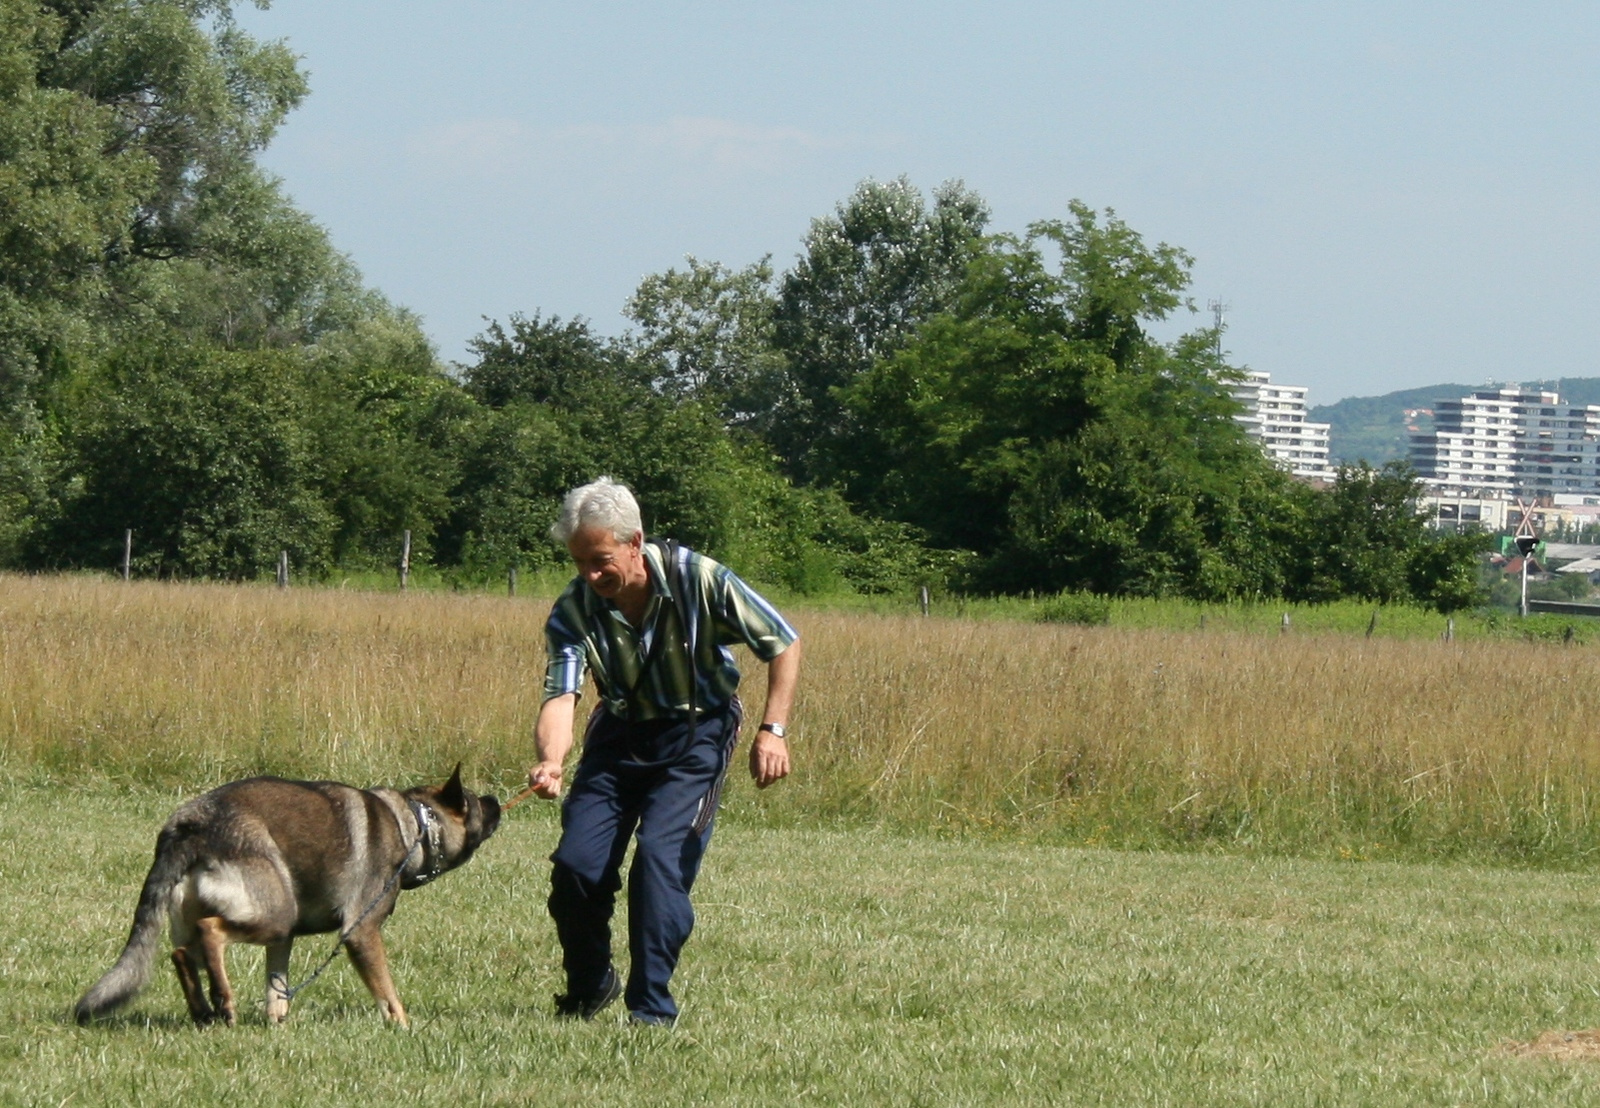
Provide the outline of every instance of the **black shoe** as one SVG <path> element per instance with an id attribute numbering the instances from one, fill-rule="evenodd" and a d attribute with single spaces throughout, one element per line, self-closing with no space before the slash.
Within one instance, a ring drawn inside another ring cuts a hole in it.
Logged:
<path id="1" fill-rule="evenodd" d="M 575 997 L 570 994 L 555 995 L 556 1015 L 561 1018 L 592 1020 L 604 1009 L 619 998 L 622 991 L 622 983 L 613 966 L 608 968 L 597 990 L 587 997 Z"/>

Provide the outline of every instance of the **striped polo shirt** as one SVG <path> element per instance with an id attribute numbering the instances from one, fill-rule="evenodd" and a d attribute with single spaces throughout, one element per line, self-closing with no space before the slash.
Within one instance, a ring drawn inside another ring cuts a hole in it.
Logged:
<path id="1" fill-rule="evenodd" d="M 698 712 L 717 712 L 729 703 L 741 679 L 728 646 L 743 642 L 764 662 L 770 662 L 798 638 L 796 630 L 765 600 L 731 570 L 710 558 L 678 546 L 672 588 L 668 585 L 664 546 L 649 540 L 643 546 L 652 591 L 639 630 L 634 628 L 611 601 L 601 597 L 577 576 L 557 600 L 546 623 L 547 666 L 543 699 L 581 692 L 585 672 L 593 672 L 600 697 L 612 715 L 631 720 L 687 717 L 690 707 L 689 641 L 695 642 L 698 689 L 695 706 Z M 664 636 L 652 665 L 642 675 L 656 636 Z M 672 591 L 681 582 L 686 586 L 682 611 Z"/>

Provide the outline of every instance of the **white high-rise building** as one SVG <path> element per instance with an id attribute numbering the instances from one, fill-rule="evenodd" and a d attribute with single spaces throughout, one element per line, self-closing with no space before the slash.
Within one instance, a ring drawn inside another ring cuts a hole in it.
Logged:
<path id="1" fill-rule="evenodd" d="M 1469 397 L 1438 402 L 1434 408 L 1435 431 L 1412 434 L 1411 461 L 1424 481 L 1437 490 L 1483 496 L 1551 497 L 1560 494 L 1600 494 L 1600 406 L 1574 407 L 1563 402 L 1557 393 L 1513 387 L 1479 391 Z"/>
<path id="2" fill-rule="evenodd" d="M 1297 477 L 1327 480 L 1334 476 L 1329 461 L 1329 424 L 1312 422 L 1307 419 L 1307 386 L 1272 385 L 1269 372 L 1246 371 L 1245 380 L 1230 384 L 1230 392 L 1246 409 L 1235 418 L 1260 445 L 1266 454 Z"/>

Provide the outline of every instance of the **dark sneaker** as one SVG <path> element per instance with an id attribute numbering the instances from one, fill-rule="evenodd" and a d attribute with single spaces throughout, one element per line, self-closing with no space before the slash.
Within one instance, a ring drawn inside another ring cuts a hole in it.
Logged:
<path id="1" fill-rule="evenodd" d="M 640 1012 L 629 1012 L 628 1023 L 634 1026 L 661 1027 L 670 1028 L 675 1026 L 675 1018 Z"/>
<path id="2" fill-rule="evenodd" d="M 622 983 L 614 967 L 609 967 L 596 992 L 586 997 L 575 997 L 570 994 L 555 995 L 556 1015 L 562 1018 L 592 1020 L 604 1009 L 619 998 L 622 991 Z"/>

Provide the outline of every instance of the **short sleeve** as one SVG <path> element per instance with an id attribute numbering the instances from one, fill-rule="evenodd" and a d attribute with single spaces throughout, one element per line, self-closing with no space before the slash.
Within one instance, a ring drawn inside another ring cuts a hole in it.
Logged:
<path id="1" fill-rule="evenodd" d="M 733 632 L 739 641 L 743 641 L 761 661 L 769 663 L 799 638 L 798 633 L 770 603 L 728 568 L 719 565 L 715 572 L 714 601 L 717 621 Z"/>
<path id="2" fill-rule="evenodd" d="M 542 700 L 546 701 L 567 694 L 581 695 L 583 681 L 587 668 L 587 647 L 581 629 L 573 625 L 565 596 L 553 607 L 545 627 L 547 662 Z"/>

